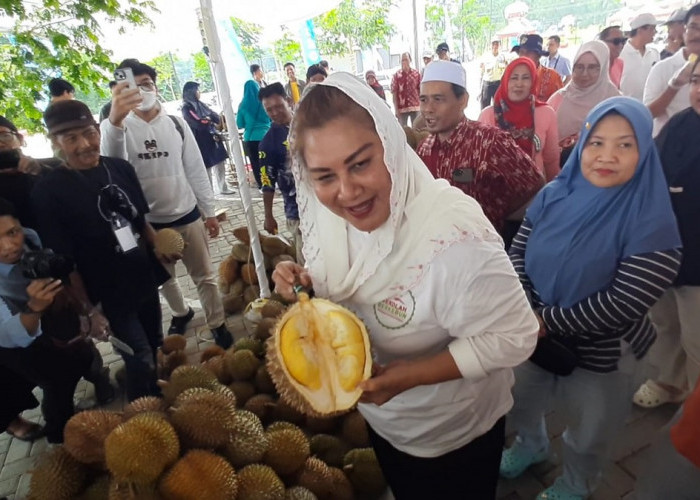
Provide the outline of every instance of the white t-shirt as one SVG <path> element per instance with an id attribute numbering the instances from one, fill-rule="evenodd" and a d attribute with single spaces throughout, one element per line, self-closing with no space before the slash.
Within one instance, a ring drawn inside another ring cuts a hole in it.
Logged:
<path id="1" fill-rule="evenodd" d="M 653 65 L 658 62 L 660 58 L 659 54 L 656 50 L 647 45 L 643 55 L 628 42 L 624 46 L 619 57 L 624 61 L 624 65 L 621 79 L 620 88 L 622 94 L 636 99 L 642 102 L 645 84 L 650 71 Z"/>
<path id="2" fill-rule="evenodd" d="M 105 156 L 117 157 L 128 161 L 133 165 L 149 205 L 150 212 L 145 216 L 149 222 L 160 223 L 169 223 L 177 220 L 188 214 L 197 206 L 205 217 L 213 217 L 215 213 L 215 199 L 202 157 L 191 129 L 181 117 L 174 117 L 181 124 L 182 136 L 165 110 L 161 109 L 161 113 L 148 123 L 132 112 L 124 119 L 123 128 L 117 128 L 107 119 L 100 124 L 101 135 L 101 153 Z"/>
<path id="3" fill-rule="evenodd" d="M 500 243 L 469 240 L 453 245 L 433 260 L 422 281 L 409 292 L 373 305 L 358 305 L 349 300 L 343 303 L 365 322 L 370 334 L 376 363 L 383 365 L 395 360 L 428 357 L 448 349 L 464 378 L 437 384 L 415 387 L 398 395 L 383 405 L 359 404 L 359 410 L 375 431 L 399 450 L 418 457 L 436 457 L 462 447 L 486 432 L 512 407 L 513 401 L 510 391 L 514 378 L 511 368 L 526 360 L 534 349 L 539 327 L 514 270 Z M 361 243 L 364 234 L 351 227 L 348 233 L 351 256 Z"/>
<path id="4" fill-rule="evenodd" d="M 668 83 L 675 73 L 686 64 L 686 59 L 684 56 L 685 49 L 680 49 L 674 55 L 655 64 L 648 76 L 644 90 L 643 103 L 648 105 L 659 97 L 668 87 Z M 676 94 L 663 113 L 653 119 L 653 136 L 656 137 L 668 120 L 677 113 L 690 106 L 690 90 L 689 85 L 684 85 Z"/>

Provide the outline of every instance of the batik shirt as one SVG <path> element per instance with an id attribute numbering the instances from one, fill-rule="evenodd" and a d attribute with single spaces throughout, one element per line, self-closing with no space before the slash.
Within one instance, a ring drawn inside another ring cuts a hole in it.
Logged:
<path id="1" fill-rule="evenodd" d="M 548 68 L 542 65 L 538 67 L 537 83 L 535 95 L 538 100 L 545 102 L 559 89 L 563 88 L 563 83 L 559 73 L 553 69 Z"/>
<path id="2" fill-rule="evenodd" d="M 406 113 L 420 110 L 420 102 L 419 98 L 420 92 L 420 85 L 421 77 L 419 72 L 415 69 L 411 69 L 407 72 L 400 70 L 393 76 L 391 86 L 391 92 L 396 98 L 398 105 L 397 113 Z"/>
<path id="3" fill-rule="evenodd" d="M 481 206 L 485 214 L 497 230 L 501 230 L 507 216 L 520 208 L 528 202 L 544 184 L 544 179 L 532 160 L 514 141 L 510 134 L 497 128 L 463 118 L 446 141 L 442 141 L 435 135 L 430 135 L 418 146 L 418 153 L 434 177 L 445 179 L 468 195 L 474 198 Z M 471 182 L 459 182 L 470 178 Z"/>

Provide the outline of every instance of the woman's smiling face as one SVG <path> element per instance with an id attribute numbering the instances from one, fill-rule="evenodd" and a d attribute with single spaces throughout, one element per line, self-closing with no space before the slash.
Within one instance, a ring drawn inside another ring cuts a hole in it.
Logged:
<path id="1" fill-rule="evenodd" d="M 380 139 L 373 127 L 368 127 L 351 118 L 342 117 L 332 120 L 321 127 L 308 129 L 304 134 L 304 158 L 311 180 L 313 188 L 320 202 L 338 216 L 346 220 L 360 231 L 370 232 L 377 229 L 388 220 L 390 213 L 391 177 L 384 162 L 384 148 Z"/>

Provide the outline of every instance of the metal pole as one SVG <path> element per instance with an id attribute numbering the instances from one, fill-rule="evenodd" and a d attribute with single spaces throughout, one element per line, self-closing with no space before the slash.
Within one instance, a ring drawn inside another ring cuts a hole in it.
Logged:
<path id="1" fill-rule="evenodd" d="M 250 237 L 250 242 L 260 289 L 260 295 L 264 298 L 270 297 L 270 290 L 264 266 L 264 259 L 260 244 L 260 240 L 254 216 L 252 202 L 249 191 L 242 184 L 246 178 L 243 156 L 240 143 L 238 139 L 238 131 L 224 64 L 221 55 L 221 48 L 212 7 L 212 0 L 200 0 L 203 25 L 207 36 L 210 60 L 215 76 L 215 81 L 218 85 L 217 92 L 220 97 L 229 130 L 229 149 L 232 153 L 239 183 L 239 190 Z"/>
<path id="2" fill-rule="evenodd" d="M 420 69 L 419 67 L 422 61 L 421 56 L 419 45 L 419 40 L 418 35 L 419 31 L 418 28 L 417 5 L 417 0 L 412 0 L 413 29 L 414 51 L 414 55 L 413 60 L 416 68 Z"/>

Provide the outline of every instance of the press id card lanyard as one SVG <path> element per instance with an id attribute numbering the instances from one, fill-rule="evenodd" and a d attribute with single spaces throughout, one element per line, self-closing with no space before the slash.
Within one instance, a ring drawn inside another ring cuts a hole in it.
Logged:
<path id="1" fill-rule="evenodd" d="M 110 211 L 108 216 L 104 215 L 98 201 L 98 209 L 101 215 L 104 219 L 108 220 L 110 224 L 120 249 L 123 254 L 137 248 L 138 244 L 130 222 L 126 218 L 114 211 Z M 109 169 L 104 165 L 108 180 L 108 185 L 101 189 L 103 191 L 113 185 L 118 190 L 120 188 L 113 184 Z"/>

